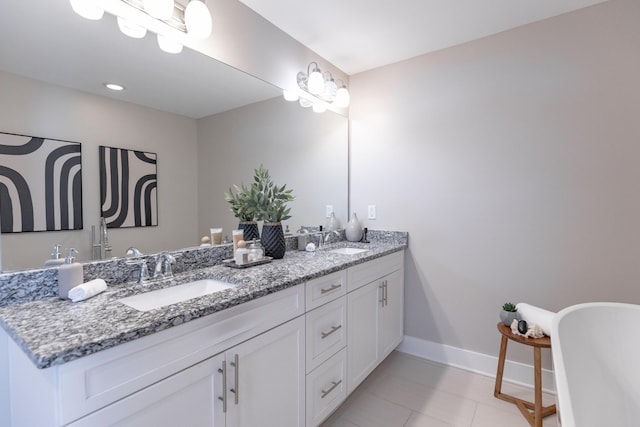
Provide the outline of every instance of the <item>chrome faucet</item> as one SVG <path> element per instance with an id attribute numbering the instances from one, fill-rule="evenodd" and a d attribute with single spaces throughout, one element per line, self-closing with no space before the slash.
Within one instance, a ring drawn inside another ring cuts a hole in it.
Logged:
<path id="1" fill-rule="evenodd" d="M 326 232 L 326 236 L 324 238 L 324 244 L 331 243 L 331 236 L 334 235 L 336 236 L 336 239 L 339 239 L 341 235 L 339 231 L 335 230 L 330 230 Z"/>
<path id="2" fill-rule="evenodd" d="M 96 243 L 95 230 L 95 226 L 92 226 L 92 259 L 97 260 L 103 259 L 107 259 L 111 258 L 112 247 L 109 242 L 108 230 L 105 217 L 101 217 L 99 227 L 99 235 L 98 240 Z"/>
<path id="3" fill-rule="evenodd" d="M 169 278 L 173 276 L 172 267 L 170 266 L 176 262 L 175 257 L 168 253 L 164 252 L 157 255 L 155 259 L 155 266 L 153 278 L 155 279 L 160 278 Z"/>

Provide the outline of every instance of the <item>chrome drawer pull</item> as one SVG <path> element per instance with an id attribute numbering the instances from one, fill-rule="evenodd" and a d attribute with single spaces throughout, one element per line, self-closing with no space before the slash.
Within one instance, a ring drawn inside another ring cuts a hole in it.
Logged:
<path id="1" fill-rule="evenodd" d="M 222 368 L 217 371 L 222 374 L 222 383 L 223 395 L 217 398 L 223 402 L 223 413 L 227 413 L 227 394 L 226 396 L 227 390 L 226 369 L 226 361 L 222 361 Z"/>
<path id="2" fill-rule="evenodd" d="M 337 387 L 342 383 L 342 380 L 338 380 L 340 381 L 332 381 L 332 385 L 329 389 L 325 390 L 321 390 L 321 398 L 324 398 L 330 393 Z"/>
<path id="3" fill-rule="evenodd" d="M 231 387 L 230 391 L 235 394 L 235 404 L 237 405 L 239 401 L 239 355 L 235 353 L 234 362 L 230 362 L 230 365 L 235 368 L 235 389 Z"/>
<path id="4" fill-rule="evenodd" d="M 342 287 L 342 284 L 337 284 L 333 285 L 329 288 L 322 288 L 320 292 L 321 294 L 325 294 L 333 291 Z"/>
<path id="5" fill-rule="evenodd" d="M 329 336 L 338 330 L 342 328 L 342 325 L 338 325 L 336 326 L 332 326 L 331 330 L 327 332 L 322 332 L 321 335 L 321 339 L 323 339 Z"/>

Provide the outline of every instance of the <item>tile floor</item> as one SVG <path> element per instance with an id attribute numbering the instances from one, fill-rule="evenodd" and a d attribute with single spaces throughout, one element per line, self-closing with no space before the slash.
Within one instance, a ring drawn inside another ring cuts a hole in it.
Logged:
<path id="1" fill-rule="evenodd" d="M 321 427 L 530 427 L 515 405 L 495 398 L 493 394 L 495 379 L 442 365 L 399 352 L 393 352 L 352 394 L 333 415 L 324 422 Z M 533 390 L 504 382 L 502 391 L 528 400 L 533 400 Z M 559 427 L 555 414 L 544 419 L 544 427 Z M 542 399 L 545 405 L 555 403 L 555 396 L 545 394 Z"/>

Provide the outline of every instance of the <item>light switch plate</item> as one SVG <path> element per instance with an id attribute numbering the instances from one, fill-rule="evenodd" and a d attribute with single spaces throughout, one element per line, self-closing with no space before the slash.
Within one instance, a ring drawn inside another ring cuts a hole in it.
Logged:
<path id="1" fill-rule="evenodd" d="M 371 220 L 372 220 L 376 219 L 377 215 L 376 210 L 376 205 L 368 205 L 368 214 L 367 218 Z"/>
<path id="2" fill-rule="evenodd" d="M 330 218 L 332 213 L 334 212 L 333 205 L 326 205 L 326 218 Z"/>

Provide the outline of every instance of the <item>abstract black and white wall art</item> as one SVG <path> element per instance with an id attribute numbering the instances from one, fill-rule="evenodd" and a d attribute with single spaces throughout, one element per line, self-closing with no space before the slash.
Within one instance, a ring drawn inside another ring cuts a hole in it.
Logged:
<path id="1" fill-rule="evenodd" d="M 0 221 L 3 233 L 42 231 L 78 230 L 83 228 L 82 199 L 81 143 L 5 133 L 0 133 Z"/>
<path id="2" fill-rule="evenodd" d="M 109 228 L 154 226 L 158 225 L 157 204 L 157 154 L 125 149 L 100 146 L 99 151 L 101 212 Z"/>

